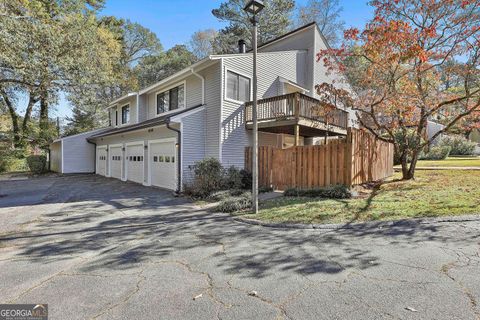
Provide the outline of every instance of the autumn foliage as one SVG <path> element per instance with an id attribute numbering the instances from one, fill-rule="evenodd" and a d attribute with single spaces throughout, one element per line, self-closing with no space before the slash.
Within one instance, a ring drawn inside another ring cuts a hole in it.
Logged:
<path id="1" fill-rule="evenodd" d="M 369 3 L 375 7 L 375 17 L 366 25 L 364 30 L 350 29 L 345 32 L 345 41 L 341 48 L 324 50 L 318 53 L 317 59 L 325 64 L 330 71 L 346 72 L 351 83 L 355 109 L 361 125 L 381 139 L 394 143 L 395 149 L 400 156 L 405 180 L 413 178 L 416 164 L 420 151 L 431 144 L 437 136 L 449 130 L 466 119 L 474 117 L 480 105 L 480 0 L 461 1 L 449 0 L 374 0 Z M 433 137 L 427 138 L 427 120 L 438 120 L 446 125 L 444 129 Z M 455 86 L 445 84 L 445 79 L 456 78 Z"/>

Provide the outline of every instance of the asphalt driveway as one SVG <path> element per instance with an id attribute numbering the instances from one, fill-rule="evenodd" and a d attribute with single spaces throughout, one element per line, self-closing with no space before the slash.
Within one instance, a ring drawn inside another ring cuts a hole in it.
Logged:
<path id="1" fill-rule="evenodd" d="M 160 190 L 90 175 L 53 177 L 0 182 L 0 303 L 49 303 L 50 319 L 408 319 L 480 319 L 480 221 L 461 221 L 449 223 L 401 223 L 391 227 L 368 226 L 342 230 L 287 230 L 248 225 L 233 221 L 228 215 L 210 213 Z"/>

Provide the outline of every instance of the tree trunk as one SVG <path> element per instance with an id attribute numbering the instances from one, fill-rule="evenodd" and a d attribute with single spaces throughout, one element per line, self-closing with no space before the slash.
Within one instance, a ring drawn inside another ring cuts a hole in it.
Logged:
<path id="1" fill-rule="evenodd" d="M 402 179 L 405 180 L 409 180 L 408 175 L 409 170 L 408 165 L 408 161 L 407 152 L 405 151 L 403 151 L 401 156 L 400 158 L 402 169 Z"/>
<path id="2" fill-rule="evenodd" d="M 28 123 L 30 122 L 32 110 L 33 110 L 33 107 L 37 101 L 33 96 L 34 95 L 30 94 L 29 100 L 23 121 L 22 126 L 22 130 L 24 137 L 28 132 Z"/>
<path id="3" fill-rule="evenodd" d="M 9 98 L 7 94 L 2 90 L 1 94 L 2 94 L 3 99 L 8 109 L 12 124 L 13 136 L 13 143 L 15 148 L 17 148 L 21 147 L 22 143 L 22 139 L 18 120 L 18 116 L 14 107 L 11 100 Z"/>
<path id="4" fill-rule="evenodd" d="M 45 133 L 46 130 L 48 130 L 48 124 L 49 120 L 48 115 L 48 105 L 47 96 L 45 93 L 40 99 L 40 124 L 39 122 L 40 130 L 40 134 Z"/>
<path id="5" fill-rule="evenodd" d="M 403 180 L 408 180 L 415 179 L 415 171 L 419 155 L 420 151 L 421 150 L 415 150 L 412 156 L 412 158 L 408 172 L 407 176 L 403 178 L 405 179 Z"/>

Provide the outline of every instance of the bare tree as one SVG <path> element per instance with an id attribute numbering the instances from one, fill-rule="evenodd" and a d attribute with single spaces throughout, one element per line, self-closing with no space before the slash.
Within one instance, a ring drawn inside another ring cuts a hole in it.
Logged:
<path id="1" fill-rule="evenodd" d="M 296 21 L 299 26 L 307 24 L 315 21 L 318 25 L 320 30 L 330 45 L 334 46 L 338 45 L 342 37 L 342 33 L 344 29 L 345 22 L 341 20 L 340 16 L 343 9 L 339 4 L 339 0 L 309 0 L 305 6 L 299 6 L 298 8 Z"/>
<path id="2" fill-rule="evenodd" d="M 204 30 L 200 30 L 196 32 L 192 35 L 191 39 L 188 44 L 189 49 L 199 60 L 204 58 L 208 56 L 214 52 L 213 48 L 213 44 L 217 35 L 217 31 L 213 29 L 208 29 Z"/>

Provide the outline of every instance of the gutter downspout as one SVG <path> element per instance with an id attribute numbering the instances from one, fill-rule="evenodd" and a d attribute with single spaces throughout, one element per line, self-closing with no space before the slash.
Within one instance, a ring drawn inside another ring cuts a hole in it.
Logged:
<path id="1" fill-rule="evenodd" d="M 169 117 L 166 121 L 166 128 L 177 133 L 178 148 L 177 165 L 177 188 L 176 193 L 179 194 L 181 193 L 181 181 L 182 155 L 181 151 L 182 149 L 182 135 L 181 130 L 175 129 L 177 128 L 170 127 L 170 119 Z"/>
<path id="2" fill-rule="evenodd" d="M 201 79 L 202 83 L 202 105 L 205 105 L 205 78 L 201 75 L 196 72 L 195 72 L 193 68 L 190 69 L 192 74 Z"/>
<path id="3" fill-rule="evenodd" d="M 94 147 L 94 169 L 93 174 L 96 174 L 96 169 L 97 159 L 96 155 L 97 156 L 96 152 L 97 150 L 97 144 L 93 142 L 89 141 L 91 140 L 86 139 L 87 143 L 94 145 L 95 149 Z"/>
<path id="4" fill-rule="evenodd" d="M 49 146 L 48 151 L 48 172 L 51 172 L 51 150 Z"/>

